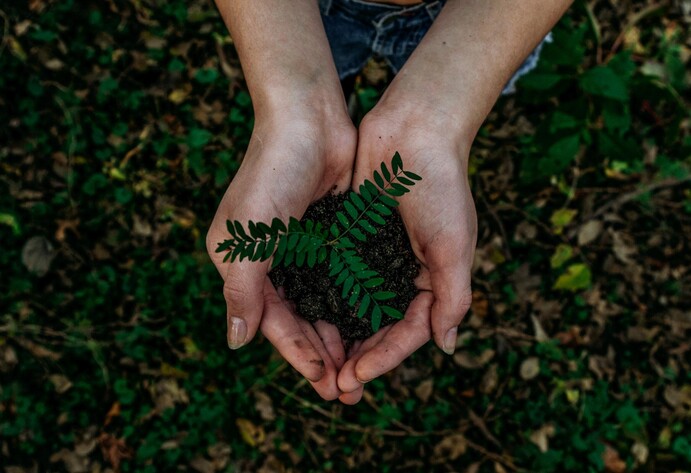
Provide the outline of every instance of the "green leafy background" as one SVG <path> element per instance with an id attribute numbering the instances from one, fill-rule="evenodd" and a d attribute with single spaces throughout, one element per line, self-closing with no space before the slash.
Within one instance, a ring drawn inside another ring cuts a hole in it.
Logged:
<path id="1" fill-rule="evenodd" d="M 261 337 L 249 347 L 233 353 L 225 349 L 225 310 L 219 277 L 204 251 L 204 234 L 222 194 L 240 164 L 253 126 L 252 108 L 233 45 L 212 3 L 204 1 L 111 0 L 99 2 L 31 0 L 0 5 L 0 265 L 0 466 L 6 471 L 197 471 L 201 472 L 442 471 L 486 472 L 691 471 L 691 381 L 689 365 L 691 192 L 689 184 L 689 2 L 578 1 L 556 28 L 537 69 L 519 82 L 516 95 L 501 99 L 482 128 L 471 153 L 471 180 L 479 214 L 480 233 L 475 261 L 473 308 L 460 329 L 457 354 L 448 358 L 430 343 L 395 371 L 369 384 L 363 401 L 355 408 L 321 401 Z M 376 102 L 388 73 L 375 60 L 359 78 L 352 106 L 359 117 Z"/>

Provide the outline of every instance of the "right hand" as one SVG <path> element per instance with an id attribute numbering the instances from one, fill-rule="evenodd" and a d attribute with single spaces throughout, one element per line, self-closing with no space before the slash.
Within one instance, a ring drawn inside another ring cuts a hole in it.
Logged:
<path id="1" fill-rule="evenodd" d="M 338 372 L 345 361 L 343 344 L 335 326 L 320 321 L 313 326 L 296 314 L 268 279 L 270 262 L 251 262 L 247 260 L 223 263 L 224 253 L 216 253 L 217 244 L 229 237 L 225 220 L 238 220 L 245 226 L 249 220 L 270 223 L 275 216 L 286 222 L 290 216 L 300 218 L 311 203 L 332 191 L 343 192 L 349 188 L 357 143 L 357 133 L 346 113 L 344 103 L 343 114 L 318 114 L 313 106 L 301 113 L 293 108 L 258 114 L 251 140 L 240 168 L 221 201 L 207 235 L 207 251 L 224 281 L 223 292 L 227 305 L 226 315 L 228 346 L 235 350 L 248 343 L 259 329 L 289 363 L 308 380 L 323 398 L 331 400 L 340 396 L 336 381 Z"/>

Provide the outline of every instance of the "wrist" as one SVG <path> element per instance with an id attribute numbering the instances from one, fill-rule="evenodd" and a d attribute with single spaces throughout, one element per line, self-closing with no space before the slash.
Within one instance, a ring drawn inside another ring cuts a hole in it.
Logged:
<path id="1" fill-rule="evenodd" d="M 380 129 L 373 134 L 389 137 L 390 135 L 406 142 L 414 142 L 416 148 L 425 149 L 443 147 L 466 161 L 472 143 L 478 128 L 459 110 L 449 106 L 444 101 L 430 95 L 428 88 L 426 93 L 413 91 L 409 89 L 395 88 L 393 82 L 389 88 L 376 106 L 368 115 L 363 122 L 369 128 Z M 396 142 L 392 146 L 398 146 Z"/>

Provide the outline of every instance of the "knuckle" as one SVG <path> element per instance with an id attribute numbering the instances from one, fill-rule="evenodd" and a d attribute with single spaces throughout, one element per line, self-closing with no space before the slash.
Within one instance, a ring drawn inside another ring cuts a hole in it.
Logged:
<path id="1" fill-rule="evenodd" d="M 228 277 L 223 286 L 223 295 L 230 307 L 235 311 L 239 313 L 243 313 L 252 308 L 252 303 L 253 295 L 251 290 L 243 283 L 235 278 Z"/>

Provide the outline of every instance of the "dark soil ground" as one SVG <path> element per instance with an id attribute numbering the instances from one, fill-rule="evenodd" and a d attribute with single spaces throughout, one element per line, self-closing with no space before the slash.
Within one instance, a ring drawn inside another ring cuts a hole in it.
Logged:
<path id="1" fill-rule="evenodd" d="M 311 268 L 306 266 L 299 268 L 295 266 L 275 268 L 270 274 L 270 278 L 277 287 L 282 286 L 288 298 L 295 303 L 297 312 L 310 322 L 324 320 L 337 326 L 345 343 L 369 337 L 372 333 L 371 323 L 367 315 L 361 319 L 356 316 L 358 306 L 350 307 L 345 299 L 341 299 L 341 288 L 334 285 L 335 279 L 328 276 L 329 266 L 328 261 Z M 417 292 L 414 281 L 418 273 L 419 267 L 411 247 L 402 221 L 398 213 L 394 212 L 384 227 L 378 227 L 377 235 L 368 235 L 368 239 L 365 243 L 358 242 L 357 252 L 370 267 L 380 273 L 385 280 L 380 290 L 393 291 L 399 296 L 386 303 L 404 313 Z M 327 196 L 309 207 L 303 218 L 323 222 L 327 228 L 336 220 L 336 212 L 343 209 L 344 194 Z M 383 315 L 381 327 L 393 323 L 396 319 Z"/>

